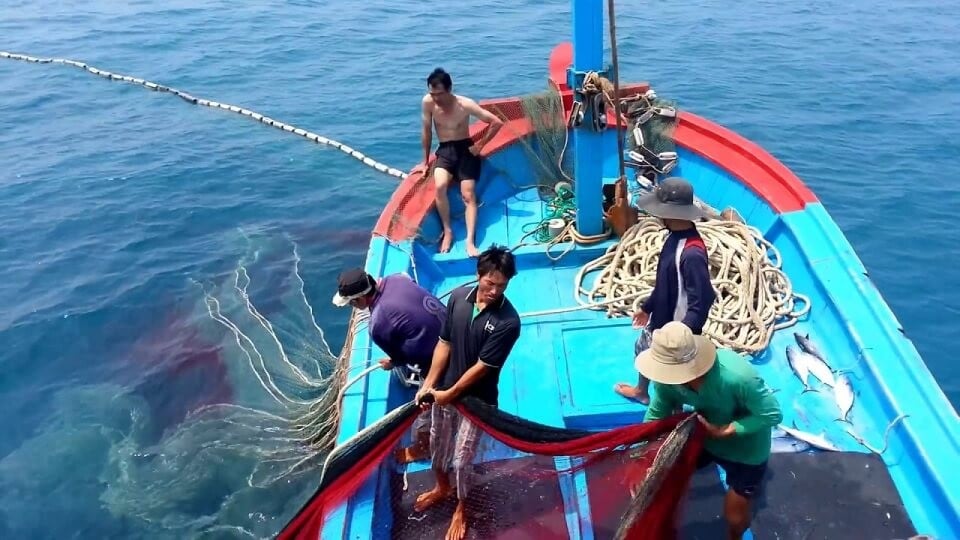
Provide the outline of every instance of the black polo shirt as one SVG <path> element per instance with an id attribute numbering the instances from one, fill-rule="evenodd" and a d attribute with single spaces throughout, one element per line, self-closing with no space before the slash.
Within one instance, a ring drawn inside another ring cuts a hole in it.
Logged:
<path id="1" fill-rule="evenodd" d="M 520 333 L 520 317 L 505 295 L 498 304 L 489 306 L 477 313 L 476 308 L 477 287 L 464 286 L 452 291 L 447 308 L 447 316 L 441 330 L 440 338 L 450 344 L 450 358 L 440 385 L 440 389 L 449 389 L 478 361 L 491 368 L 471 387 L 465 390 L 462 395 L 471 395 L 493 405 L 497 405 L 498 395 L 498 383 L 501 370 Z"/>

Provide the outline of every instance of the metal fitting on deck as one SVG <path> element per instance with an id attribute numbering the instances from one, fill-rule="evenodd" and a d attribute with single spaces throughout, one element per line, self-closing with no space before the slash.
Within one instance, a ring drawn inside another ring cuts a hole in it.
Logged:
<path id="1" fill-rule="evenodd" d="M 574 110 L 570 120 L 570 127 L 581 127 L 585 121 L 597 132 L 605 130 L 607 126 L 607 98 L 600 82 L 608 80 L 609 70 L 591 71 L 577 71 L 570 69 L 568 73 L 568 83 L 574 90 Z"/>

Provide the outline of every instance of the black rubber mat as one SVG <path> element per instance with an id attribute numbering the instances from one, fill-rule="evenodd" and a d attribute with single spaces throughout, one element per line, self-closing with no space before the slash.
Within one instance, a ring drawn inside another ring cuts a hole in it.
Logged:
<path id="1" fill-rule="evenodd" d="M 755 539 L 799 540 L 906 539 L 916 533 L 886 468 L 878 455 L 851 452 L 794 453 L 771 454 L 764 488 L 755 503 L 751 532 Z M 684 540 L 712 540 L 726 537 L 726 526 L 722 514 L 725 491 L 716 466 L 710 466 L 695 472 L 682 509 L 679 537 Z M 595 538 L 610 538 L 617 524 L 595 519 Z"/>
<path id="2" fill-rule="evenodd" d="M 884 464 L 877 455 L 849 452 L 771 454 L 765 485 L 755 502 L 751 531 L 757 540 L 847 540 L 855 538 L 884 539 L 908 538 L 916 533 Z M 481 469 L 468 510 L 476 525 L 467 537 L 473 539 L 524 539 L 555 538 L 567 529 L 561 515 L 562 499 L 555 476 L 542 474 L 552 463 L 551 458 L 526 458 L 485 464 L 486 474 Z M 392 478 L 394 498 L 392 538 L 398 540 L 443 538 L 455 505 L 453 498 L 420 515 L 412 510 L 415 497 L 433 486 L 432 472 L 409 474 L 407 492 L 402 491 L 402 476 Z M 725 537 L 725 525 L 722 515 L 724 490 L 716 467 L 711 466 L 697 472 L 692 479 L 681 516 L 680 537 L 685 540 L 711 540 Z M 594 523 L 594 537 L 598 540 L 611 537 L 617 524 L 601 519 Z M 535 477 L 518 484 L 517 474 L 504 474 L 503 466 L 515 471 L 525 469 L 538 471 Z M 522 492 L 522 505 L 506 505 L 504 501 L 517 501 L 517 492 Z"/>
<path id="3" fill-rule="evenodd" d="M 723 504 L 723 499 L 725 492 L 716 467 L 711 466 L 697 471 L 691 480 L 689 491 L 681 509 L 680 538 L 684 540 L 712 540 L 726 538 L 726 526 L 722 516 Z"/>
<path id="4" fill-rule="evenodd" d="M 752 528 L 756 539 L 776 538 L 783 540 L 826 540 L 859 538 L 870 539 L 886 539 L 907 538 L 917 534 L 882 459 L 878 455 L 854 452 L 820 452 L 816 453 L 773 453 L 769 462 L 765 492 L 760 496 Z"/>
<path id="5" fill-rule="evenodd" d="M 764 487 L 755 502 L 751 531 L 756 539 L 798 540 L 905 539 L 916 533 L 886 468 L 878 455 L 850 452 L 819 452 L 815 453 L 779 453 L 771 455 Z M 691 488 L 684 506 L 681 535 L 684 540 L 705 540 L 725 537 L 725 525 L 722 515 L 724 491 L 716 466 L 712 466 L 697 472 L 692 481 Z"/>

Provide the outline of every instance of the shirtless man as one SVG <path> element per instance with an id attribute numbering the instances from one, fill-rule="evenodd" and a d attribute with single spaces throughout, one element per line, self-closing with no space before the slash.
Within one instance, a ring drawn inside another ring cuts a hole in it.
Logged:
<path id="1" fill-rule="evenodd" d="M 421 140 L 424 153 L 424 167 L 429 163 L 433 128 L 435 126 L 439 141 L 433 173 L 436 189 L 436 206 L 442 222 L 443 232 L 440 249 L 440 253 L 449 252 L 453 239 L 447 190 L 452 180 L 460 180 L 461 194 L 465 205 L 466 237 L 466 250 L 469 256 L 474 257 L 480 253 L 475 244 L 475 231 L 477 216 L 477 204 L 475 192 L 475 183 L 479 175 L 481 166 L 480 152 L 502 127 L 502 121 L 496 116 L 482 108 L 472 99 L 452 93 L 452 80 L 450 75 L 441 68 L 437 68 L 427 78 L 428 93 L 422 98 L 422 129 Z M 469 120 L 471 115 L 490 125 L 484 136 L 474 144 L 469 135 Z"/>

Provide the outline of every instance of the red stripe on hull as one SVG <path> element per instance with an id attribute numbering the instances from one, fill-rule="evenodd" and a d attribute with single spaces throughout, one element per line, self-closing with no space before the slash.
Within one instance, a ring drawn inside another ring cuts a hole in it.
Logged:
<path id="1" fill-rule="evenodd" d="M 676 144 L 709 160 L 739 180 L 778 213 L 784 213 L 801 210 L 809 203 L 817 202 L 817 198 L 792 171 L 758 145 L 724 127 L 691 113 L 681 112 L 674 136 Z"/>

